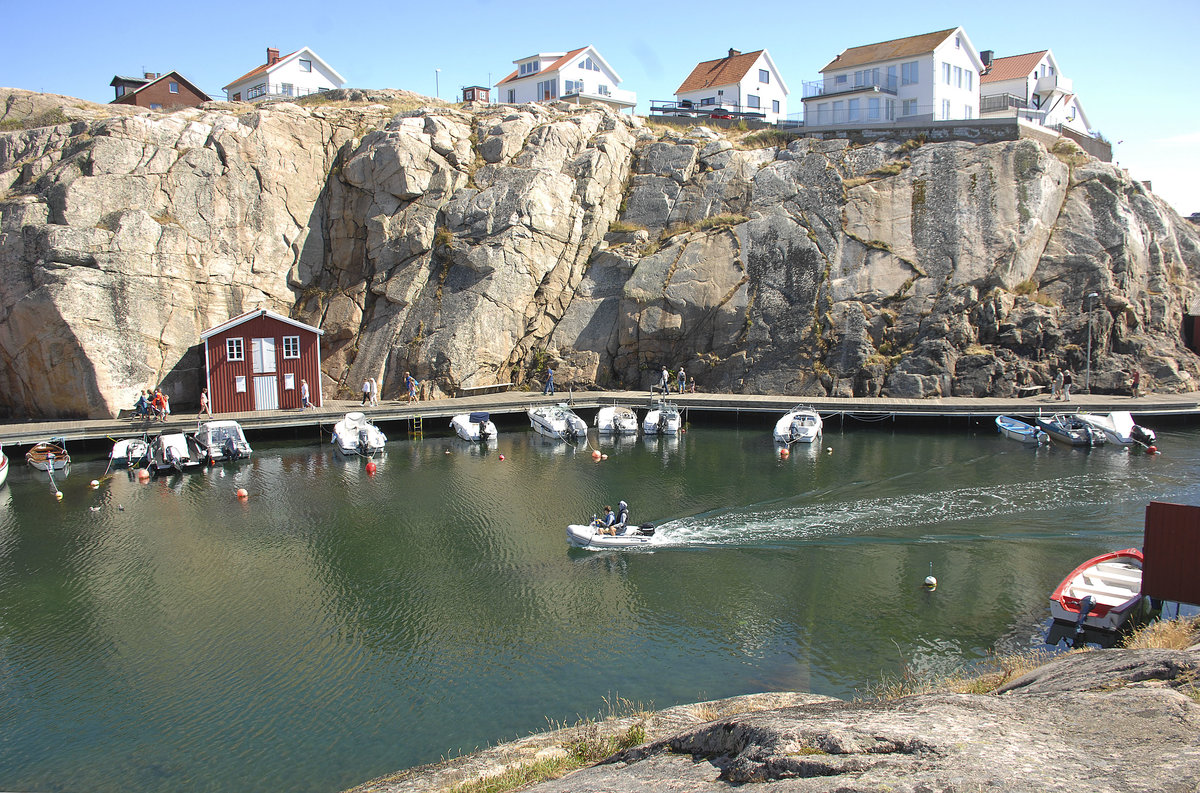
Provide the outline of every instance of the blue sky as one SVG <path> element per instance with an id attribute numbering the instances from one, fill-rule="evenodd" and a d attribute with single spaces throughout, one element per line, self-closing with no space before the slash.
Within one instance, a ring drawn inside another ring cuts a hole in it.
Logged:
<path id="1" fill-rule="evenodd" d="M 512 60 L 541 51 L 562 51 L 593 43 L 639 97 L 638 112 L 647 112 L 650 99 L 668 99 L 696 62 L 722 56 L 730 47 L 745 51 L 768 48 L 791 91 L 789 111 L 800 111 L 801 85 L 844 48 L 962 25 L 978 49 L 992 49 L 998 57 L 1052 48 L 1064 75 L 1071 78 L 1093 126 L 1114 144 L 1114 159 L 1185 215 L 1200 211 L 1200 102 L 1188 58 L 1198 49 L 1200 2 L 1189 0 L 999 3 L 909 3 L 860 0 L 851 4 L 762 0 L 749 4 L 701 0 L 654 2 L 620 0 L 592 5 L 461 0 L 455 3 L 319 3 L 312 0 L 249 3 L 224 0 L 162 6 L 107 6 L 68 0 L 50 8 L 17 0 L 0 0 L 7 33 L 0 59 L 0 85 L 69 95 L 97 102 L 112 100 L 111 76 L 175 69 L 217 99 L 224 85 L 265 61 L 267 46 L 287 53 L 307 44 L 356 87 L 410 89 L 455 100 L 462 85 L 494 83 L 512 69 Z"/>

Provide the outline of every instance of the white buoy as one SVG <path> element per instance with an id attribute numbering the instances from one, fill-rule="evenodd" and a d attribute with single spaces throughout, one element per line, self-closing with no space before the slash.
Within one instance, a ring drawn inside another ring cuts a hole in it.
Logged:
<path id="1" fill-rule="evenodd" d="M 930 590 L 936 589 L 937 585 L 937 579 L 932 575 L 933 567 L 933 563 L 930 561 L 930 574 L 925 577 L 924 582 L 925 587 Z"/>
<path id="2" fill-rule="evenodd" d="M 99 481 L 94 479 L 95 480 L 91 480 L 90 484 L 91 488 L 95 489 L 99 487 L 100 482 Z"/>

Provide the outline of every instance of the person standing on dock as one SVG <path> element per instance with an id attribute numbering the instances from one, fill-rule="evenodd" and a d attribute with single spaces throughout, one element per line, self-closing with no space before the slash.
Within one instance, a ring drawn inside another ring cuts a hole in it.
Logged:
<path id="1" fill-rule="evenodd" d="M 669 393 L 670 381 L 670 373 L 665 365 L 662 367 L 659 386 L 661 392 L 664 396 Z"/>
<path id="2" fill-rule="evenodd" d="M 551 367 L 547 366 L 546 375 L 546 384 L 543 391 L 543 395 L 554 395 L 555 391 L 554 380 L 554 372 Z"/>
<path id="3" fill-rule="evenodd" d="M 1139 396 L 1140 376 L 1140 370 L 1136 367 L 1132 370 L 1131 379 L 1131 396 L 1135 398 Z"/>
<path id="4" fill-rule="evenodd" d="M 1062 399 L 1064 380 L 1064 376 L 1061 369 L 1057 369 L 1055 377 L 1052 383 L 1052 389 L 1051 398 L 1056 401 Z"/>
<path id="5" fill-rule="evenodd" d="M 301 382 L 301 395 L 302 409 L 315 409 L 315 405 L 311 404 L 310 397 L 309 387 L 306 380 L 302 379 Z"/>
<path id="6" fill-rule="evenodd" d="M 374 376 L 370 378 L 371 392 L 371 397 L 370 401 L 373 406 L 378 406 L 379 402 L 379 388 L 377 380 Z"/>
<path id="7" fill-rule="evenodd" d="M 208 388 L 204 387 L 201 392 L 200 399 L 200 407 L 198 417 L 206 414 L 211 417 L 212 415 L 210 408 L 208 392 Z"/>
<path id="8" fill-rule="evenodd" d="M 1070 393 L 1073 382 L 1072 376 L 1070 370 L 1064 370 L 1061 374 L 1062 380 L 1061 391 L 1063 400 L 1070 402 Z"/>
<path id="9" fill-rule="evenodd" d="M 685 393 L 687 382 L 684 367 L 680 366 L 677 373 L 677 385 L 678 393 L 681 394 Z"/>
<path id="10" fill-rule="evenodd" d="M 415 380 L 407 370 L 405 373 L 404 382 L 407 394 L 407 401 L 410 403 L 416 399 L 417 395 L 417 384 Z"/>

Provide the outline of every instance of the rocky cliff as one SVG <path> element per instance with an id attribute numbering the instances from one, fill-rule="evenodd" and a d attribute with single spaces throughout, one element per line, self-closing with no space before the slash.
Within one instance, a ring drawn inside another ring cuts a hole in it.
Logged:
<path id="1" fill-rule="evenodd" d="M 1200 234 L 1120 169 L 1090 159 L 1072 144 L 882 141 L 869 145 L 659 127 L 597 108 L 446 107 L 400 92 L 342 91 L 314 97 L 312 105 L 210 106 L 167 114 L 90 109 L 49 113 L 42 98 L 37 117 L 63 123 L 0 133 L 0 409 L 21 417 L 107 416 L 129 406 L 140 388 L 162 383 L 179 403 L 194 401 L 202 376 L 199 333 L 243 311 L 264 306 L 323 328 L 324 393 L 351 392 L 365 376 L 379 377 L 386 397 L 397 393 L 406 369 L 439 390 L 533 378 L 550 362 L 564 384 L 644 387 L 660 367 L 684 365 L 702 389 L 809 395 L 1010 395 L 1019 384 L 1048 382 L 1058 365 L 1083 373 L 1091 324 L 1093 389 L 1118 391 L 1135 365 L 1151 390 L 1192 390 L 1200 369 L 1180 336 L 1184 315 L 1199 312 Z"/>

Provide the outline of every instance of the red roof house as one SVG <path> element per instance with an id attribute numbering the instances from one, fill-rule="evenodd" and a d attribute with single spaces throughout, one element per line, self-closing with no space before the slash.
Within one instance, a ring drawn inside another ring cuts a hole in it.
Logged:
<path id="1" fill-rule="evenodd" d="M 322 330 L 264 309 L 255 309 L 202 332 L 207 382 L 212 412 L 236 412 L 300 408 L 303 383 L 307 382 L 311 404 L 320 407 L 323 403 L 319 341 Z"/>
<path id="2" fill-rule="evenodd" d="M 181 107 L 194 107 L 206 102 L 211 101 L 210 97 L 176 71 L 172 71 L 162 74 L 146 72 L 142 78 L 119 76 L 115 76 L 109 85 L 115 88 L 115 98 L 111 104 L 125 104 L 159 110 Z"/>

